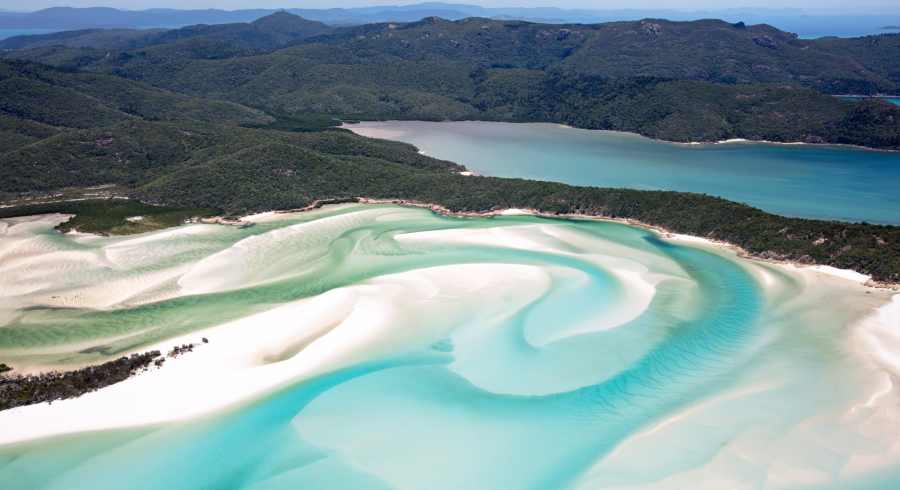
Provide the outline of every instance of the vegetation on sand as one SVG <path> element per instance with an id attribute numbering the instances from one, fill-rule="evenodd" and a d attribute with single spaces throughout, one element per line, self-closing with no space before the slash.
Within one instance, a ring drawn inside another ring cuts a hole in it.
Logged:
<path id="1" fill-rule="evenodd" d="M 150 363 L 160 355 L 160 351 L 151 351 L 141 354 L 134 354 L 95 366 L 91 366 L 72 371 L 43 373 L 36 375 L 0 375 L 0 411 L 17 407 L 78 397 L 85 394 L 125 380 L 149 368 Z"/>

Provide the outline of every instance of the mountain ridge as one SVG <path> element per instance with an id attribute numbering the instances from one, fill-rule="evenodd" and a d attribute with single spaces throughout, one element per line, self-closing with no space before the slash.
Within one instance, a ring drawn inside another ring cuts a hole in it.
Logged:
<path id="1" fill-rule="evenodd" d="M 657 76 L 725 84 L 754 83 L 779 83 L 801 86 L 832 94 L 853 93 L 871 95 L 900 93 L 900 57 L 894 56 L 895 48 L 900 48 L 900 36 L 886 34 L 851 40 L 801 40 L 795 35 L 764 24 L 747 26 L 716 20 L 682 22 L 654 19 L 596 24 L 546 24 L 474 18 L 452 21 L 432 17 L 409 23 L 385 23 L 336 28 L 282 11 L 249 23 L 196 26 L 144 34 L 139 31 L 90 31 L 11 38 L 0 41 L 0 49 L 18 49 L 2 56 L 86 68 L 63 59 L 57 54 L 53 60 L 43 58 L 34 49 L 59 44 L 74 47 L 127 51 L 194 38 L 205 38 L 253 49 L 275 49 L 313 43 L 346 46 L 359 57 L 368 59 L 426 61 L 447 65 L 462 64 L 494 68 L 520 68 L 608 77 Z"/>

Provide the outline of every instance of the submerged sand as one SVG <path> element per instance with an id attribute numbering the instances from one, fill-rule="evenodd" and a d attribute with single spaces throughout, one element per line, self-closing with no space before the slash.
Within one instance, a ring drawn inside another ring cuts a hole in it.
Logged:
<path id="1" fill-rule="evenodd" d="M 66 433 L 140 426 L 201 416 L 300 381 L 379 358 L 446 334 L 476 311 L 500 314 L 499 305 L 512 300 L 525 306 L 544 294 L 550 281 L 583 281 L 580 275 L 560 269 L 515 264 L 481 263 L 422 268 L 381 277 L 280 306 L 275 309 L 167 340 L 139 350 L 168 350 L 173 346 L 209 338 L 209 343 L 129 380 L 79 398 L 0 411 L 0 445 Z M 776 371 L 737 383 L 737 388 L 689 406 L 631 436 L 580 479 L 584 489 L 621 472 L 645 473 L 645 488 L 676 488 L 701 480 L 715 487 L 737 486 L 735 460 L 751 461 L 766 468 L 770 481 L 827 482 L 823 452 L 844 458 L 840 475 L 860 474 L 900 463 L 900 387 L 900 295 L 880 292 L 879 307 L 850 327 L 840 347 L 870 374 L 858 399 L 846 401 L 847 410 L 798 421 L 786 434 L 733 433 L 749 421 L 733 421 L 734 413 L 765 414 L 769 397 L 787 387 Z M 166 269 L 135 284 L 124 281 L 86 285 L 76 306 L 103 308 L 175 279 L 180 286 L 148 299 L 222 291 L 266 277 L 265 263 L 234 267 L 249 246 L 277 246 L 296 232 L 322 233 L 327 226 L 349 219 L 378 219 L 374 211 L 317 220 L 248 239 L 200 261 Z M 531 345 L 542 346 L 595 329 L 617 329 L 645 311 L 656 293 L 658 283 L 673 277 L 651 272 L 627 256 L 640 253 L 611 243 L 602 252 L 585 258 L 612 272 L 627 292 L 620 306 L 607 312 L 601 322 L 575 324 L 565 330 L 526 332 Z M 735 258 L 735 251 L 703 239 L 678 235 L 670 238 L 684 245 L 712 250 L 736 259 L 757 277 L 766 294 L 777 298 L 791 282 L 803 285 L 802 300 L 814 305 L 816 295 L 864 295 L 867 276 L 831 268 L 797 268 Z M 544 395 L 597 382 L 597 376 L 578 367 L 572 359 L 549 357 L 515 367 L 519 375 L 536 368 L 534 375 L 511 378 L 491 371 L 489 365 L 460 362 L 449 367 L 474 385 L 492 392 L 525 396 Z M 556 242 L 574 244 L 583 238 L 554 226 L 531 224 L 499 228 L 454 229 L 398 234 L 393 238 L 402 243 L 439 243 L 550 251 Z M 23 241 L 13 249 L 1 250 L 2 269 L 20 280 L 3 283 L 9 306 L 34 305 L 55 298 L 30 298 L 30 302 L 14 303 L 15 294 L 41 287 L 24 277 L 28 271 L 52 271 L 61 264 L 94 258 L 46 252 Z M 731 440 L 726 450 L 685 459 L 676 475 L 669 460 L 660 474 L 632 467 L 684 451 L 685 429 L 697 440 Z M 209 225 L 197 225 L 116 242 L 106 248 L 106 259 L 123 267 L 143 243 L 214 232 Z M 424 324 L 414 320 L 420 310 L 444 321 Z M 504 215 L 524 214 L 528 211 L 508 210 Z"/>

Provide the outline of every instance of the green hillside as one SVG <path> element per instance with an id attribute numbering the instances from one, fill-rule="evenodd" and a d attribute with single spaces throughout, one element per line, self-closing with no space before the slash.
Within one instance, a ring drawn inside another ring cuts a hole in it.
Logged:
<path id="1" fill-rule="evenodd" d="M 825 93 L 859 93 L 898 92 L 900 87 L 855 61 L 854 57 L 813 48 L 830 45 L 826 40 L 812 45 L 794 35 L 763 24 L 739 27 L 719 20 L 676 22 L 660 19 L 581 25 L 536 24 L 524 22 L 470 18 L 452 22 L 435 17 L 408 24 L 377 24 L 357 26 L 335 34 L 313 38 L 317 42 L 344 45 L 363 57 L 372 53 L 387 54 L 408 60 L 421 60 L 447 64 L 473 64 L 484 67 L 521 68 L 609 77 L 653 76 L 679 78 L 727 84 L 750 83 L 778 83 L 809 87 Z M 900 57 L 896 57 L 885 64 L 900 68 Z M 867 56 L 869 50 L 860 50 L 854 56 Z"/>
<path id="2" fill-rule="evenodd" d="M 726 85 L 648 77 L 614 79 L 522 69 L 486 69 L 470 66 L 449 66 L 426 62 L 395 61 L 370 64 L 347 47 L 309 44 L 255 56 L 214 60 L 206 59 L 166 58 L 147 48 L 147 52 L 110 53 L 82 69 L 122 77 L 194 97 L 227 100 L 249 106 L 337 114 L 383 114 L 430 120 L 452 120 L 541 121 L 568 124 L 579 128 L 627 131 L 666 141 L 687 142 L 717 141 L 732 138 L 789 142 L 799 141 L 850 144 L 886 149 L 900 148 L 900 107 L 880 100 L 849 102 L 808 89 L 771 84 Z M 179 50 L 178 43 L 160 48 L 172 52 Z M 143 58 L 153 58 L 167 61 L 150 62 Z"/>
<path id="3" fill-rule="evenodd" d="M 62 129 L 34 121 L 22 119 L 5 113 L 0 112 L 0 154 L 25 146 L 50 137 L 59 133 Z"/>
<path id="4" fill-rule="evenodd" d="M 281 11 L 251 23 L 185 27 L 181 29 L 115 38 L 105 42 L 97 31 L 45 40 L 12 38 L 0 42 L 0 48 L 25 50 L 5 55 L 52 63 L 83 66 L 81 55 L 73 54 L 71 60 L 27 52 L 32 48 L 56 45 L 126 51 L 193 38 L 212 39 L 247 48 L 279 49 L 300 44 L 319 43 L 344 46 L 357 57 L 370 64 L 392 63 L 400 60 L 433 62 L 443 65 L 472 65 L 487 68 L 517 68 L 605 77 L 655 76 L 725 84 L 774 83 L 806 87 L 828 94 L 900 94 L 900 56 L 896 56 L 897 39 L 889 36 L 870 36 L 853 40 L 801 40 L 795 35 L 763 24 L 747 26 L 734 25 L 718 20 L 675 22 L 661 19 L 593 24 L 546 24 L 473 18 L 451 21 L 433 17 L 416 22 L 371 24 L 337 29 Z"/>
<path id="5" fill-rule="evenodd" d="M 217 100 L 199 100 L 117 77 L 60 70 L 34 63 L 2 60 L 0 64 L 0 114 L 32 121 L 19 128 L 14 124 L 5 124 L 2 130 L 5 135 L 11 131 L 25 131 L 35 122 L 57 127 L 80 128 L 100 127 L 138 118 L 153 120 L 196 120 L 235 125 L 268 123 L 273 119 L 260 111 L 229 102 Z"/>
<path id="6" fill-rule="evenodd" d="M 847 38 L 811 40 L 805 41 L 811 48 L 818 51 L 848 58 L 861 65 L 870 71 L 895 83 L 900 84 L 900 33 L 891 33 L 875 36 L 868 36 L 856 38 Z"/>

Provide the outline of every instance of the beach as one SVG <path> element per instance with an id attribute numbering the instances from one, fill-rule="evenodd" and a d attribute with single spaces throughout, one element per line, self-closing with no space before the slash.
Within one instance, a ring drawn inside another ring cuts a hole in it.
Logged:
<path id="1" fill-rule="evenodd" d="M 900 465 L 896 380 L 900 353 L 900 294 L 863 286 L 866 276 L 830 268 L 799 267 L 741 259 L 736 248 L 694 237 L 662 234 L 616 222 L 593 220 L 543 220 L 522 209 L 498 210 L 492 219 L 447 219 L 423 209 L 380 204 L 345 204 L 302 213 L 247 216 L 257 223 L 248 229 L 195 224 L 129 238 L 73 237 L 47 233 L 58 216 L 6 222 L 2 238 L 4 326 L 48 323 L 56 310 L 33 309 L 62 302 L 93 319 L 135 310 L 132 329 L 13 350 L 23 359 L 63 359 L 72 351 L 90 359 L 100 346 L 159 336 L 124 354 L 193 343 L 193 349 L 120 383 L 76 398 L 0 411 L 0 446 L 13 449 L 26 440 L 37 447 L 63 434 L 117 434 L 127 428 L 186 431 L 253 413 L 335 375 L 387 365 L 318 395 L 289 422 L 306 442 L 340 451 L 355 470 L 406 481 L 394 455 L 371 444 L 388 434 L 435 462 L 431 449 L 471 454 L 467 438 L 428 442 L 434 423 L 464 433 L 493 430 L 497 446 L 513 452 L 532 446 L 505 442 L 522 439 L 567 449 L 608 440 L 609 454 L 586 459 L 575 488 L 592 488 L 599 481 L 664 489 L 702 480 L 717 489 L 757 481 L 815 481 L 837 473 L 848 478 Z M 625 399 L 613 420 L 640 416 L 617 437 L 603 431 L 565 429 L 584 400 L 600 389 L 602 400 Z M 520 453 L 529 467 L 509 466 L 507 477 L 527 478 L 548 463 Z M 670 399 L 683 389 L 689 400 L 657 409 L 628 399 Z M 460 405 L 453 397 L 444 405 L 438 400 L 460 392 L 494 401 Z M 206 322 L 194 310 L 205 301 L 215 301 L 218 316 Z M 620 391 L 618 377 L 647 364 L 655 362 Z M 484 473 L 471 469 L 445 481 L 461 484 Z M 175 336 L 159 323 L 188 325 Z M 751 462 L 742 472 L 734 472 L 734 457 Z M 302 285 L 305 297 L 277 295 Z M 672 333 L 691 328 L 704 328 L 699 336 Z M 673 381 L 657 386 L 652 381 L 660 372 Z M 332 276 L 340 279 L 310 289 L 308 285 Z M 657 248 L 653 235 L 676 248 Z M 685 370 L 665 361 L 668 350 Z M 821 455 L 839 451 L 842 464 Z M 496 407 L 501 412 L 479 415 L 483 407 Z M 671 458 L 688 446 L 690 458 Z M 61 264 L 70 264 L 69 274 L 59 275 Z M 435 479 L 449 469 L 435 466 Z M 495 449 L 478 458 L 499 457 Z M 503 423 L 483 426 L 497 416 Z M 722 387 L 709 380 L 724 376 Z"/>

